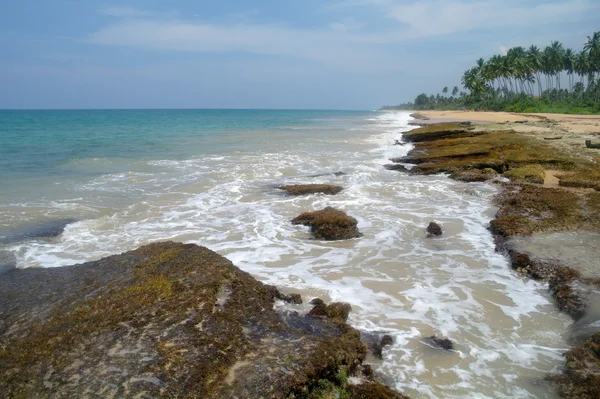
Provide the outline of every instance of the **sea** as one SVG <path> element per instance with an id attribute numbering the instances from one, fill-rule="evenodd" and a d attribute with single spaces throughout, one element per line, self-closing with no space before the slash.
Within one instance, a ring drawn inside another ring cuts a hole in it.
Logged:
<path id="1" fill-rule="evenodd" d="M 384 169 L 390 158 L 406 155 L 412 145 L 394 145 L 411 126 L 408 112 L 293 110 L 0 110 L 0 277 L 14 268 L 49 268 L 80 263 L 131 250 L 148 243 L 169 240 L 199 244 L 219 253 L 258 279 L 304 297 L 349 302 L 353 309 L 348 322 L 362 331 L 392 334 L 395 343 L 383 351 L 383 359 L 370 358 L 379 379 L 413 398 L 555 398 L 543 378 L 548 372 L 558 372 L 564 363 L 570 319 L 556 310 L 545 286 L 512 272 L 504 256 L 496 251 L 488 226 L 496 211 L 490 198 L 498 191 L 494 184 L 456 182 L 444 175 L 417 176 Z M 339 208 L 357 219 L 362 238 L 333 242 L 312 240 L 307 227 L 291 225 L 290 220 L 301 213 L 327 207 Z M 345 187 L 339 195 L 285 196 L 278 185 L 325 182 Z M 456 350 L 448 352 L 430 347 L 426 338 L 434 335 L 451 339 Z M 425 228 L 432 220 L 442 225 L 444 235 L 428 239 Z M 308 311 L 311 305 L 297 305 L 297 310 Z"/>

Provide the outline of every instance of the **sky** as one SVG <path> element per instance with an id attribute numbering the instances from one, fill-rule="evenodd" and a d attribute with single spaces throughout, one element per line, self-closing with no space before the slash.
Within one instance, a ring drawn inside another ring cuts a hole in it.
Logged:
<path id="1" fill-rule="evenodd" d="M 553 39 L 579 51 L 588 36 L 599 29 L 600 0 L 259 0 L 122 0 L 111 2 L 88 0 L 0 0 L 0 108 L 251 108 L 292 109 L 352 109 L 367 110 L 411 100 L 421 92 L 438 93 L 445 86 L 459 86 L 462 73 L 481 57 L 486 58 L 517 45 L 546 47 Z"/>

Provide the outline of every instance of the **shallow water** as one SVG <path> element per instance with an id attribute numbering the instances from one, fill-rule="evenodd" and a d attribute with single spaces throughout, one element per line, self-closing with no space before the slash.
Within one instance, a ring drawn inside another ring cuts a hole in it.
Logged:
<path id="1" fill-rule="evenodd" d="M 0 249 L 20 267 L 53 267 L 92 260 L 162 239 L 201 244 L 228 257 L 235 264 L 265 282 L 311 297 L 352 303 L 351 324 L 364 330 L 388 332 L 396 339 L 393 346 L 384 350 L 383 360 L 371 359 L 380 378 L 414 398 L 545 398 L 554 396 L 540 379 L 562 365 L 570 319 L 556 311 L 543 285 L 514 275 L 503 256 L 495 252 L 492 238 L 486 227 L 496 211 L 489 202 L 496 189 L 490 184 L 454 182 L 445 176 L 410 176 L 382 168 L 389 158 L 405 155 L 411 147 L 392 145 L 408 128 L 408 113 L 317 113 L 283 117 L 272 113 L 264 122 L 204 131 L 202 140 L 188 132 L 190 120 L 175 125 L 189 133 L 178 136 L 172 132 L 173 142 L 164 142 L 119 154 L 118 149 L 97 154 L 91 149 L 48 166 L 55 177 L 26 170 L 22 181 L 13 178 L 10 191 L 3 192 L 0 213 L 5 236 L 49 220 L 77 219 L 56 237 L 22 237 L 0 245 Z M 303 211 L 319 209 L 333 205 L 358 219 L 363 238 L 340 242 L 311 241 L 306 227 L 291 225 L 288 221 Z M 286 197 L 275 187 L 285 183 L 334 183 L 346 188 L 337 196 Z M 455 342 L 455 352 L 442 352 L 425 345 L 423 338 L 435 334 L 448 337 Z M 425 228 L 432 219 L 441 224 L 445 233 L 439 238 L 426 238 Z M 312 175 L 343 170 L 344 175 Z M 164 114 L 160 129 L 170 129 Z M 175 150 L 178 138 L 186 149 Z"/>

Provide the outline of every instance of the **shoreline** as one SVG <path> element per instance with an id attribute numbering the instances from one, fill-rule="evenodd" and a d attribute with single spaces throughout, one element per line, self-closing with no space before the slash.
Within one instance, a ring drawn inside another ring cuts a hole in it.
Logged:
<path id="1" fill-rule="evenodd" d="M 586 140 L 595 139 L 600 143 L 600 116 L 586 116 L 535 114 L 513 114 L 497 112 L 422 111 L 410 114 L 415 120 L 412 124 L 420 127 L 404 134 L 402 138 L 415 146 L 406 157 L 390 160 L 397 165 L 387 165 L 388 169 L 398 166 L 395 170 L 413 174 L 450 173 L 450 177 L 462 181 L 488 181 L 501 185 L 501 191 L 493 198 L 499 209 L 489 228 L 495 239 L 497 251 L 505 254 L 512 269 L 529 278 L 546 283 L 558 309 L 572 317 L 571 340 L 572 348 L 565 354 L 567 361 L 563 374 L 550 374 L 546 378 L 562 398 L 598 398 L 600 353 L 594 352 L 600 339 L 600 313 L 595 305 L 600 298 L 596 289 L 600 286 L 600 264 L 593 245 L 573 245 L 575 241 L 589 234 L 593 243 L 600 239 L 600 156 L 600 149 L 587 148 Z M 585 257 L 589 264 L 585 268 L 580 257 Z M 398 164 L 414 164 L 409 170 Z M 509 178 L 509 182 L 498 180 L 499 177 Z M 576 237 L 565 238 L 566 233 Z"/>

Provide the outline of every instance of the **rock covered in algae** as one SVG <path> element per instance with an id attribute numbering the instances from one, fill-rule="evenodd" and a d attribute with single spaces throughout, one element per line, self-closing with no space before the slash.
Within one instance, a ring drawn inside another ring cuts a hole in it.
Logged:
<path id="1" fill-rule="evenodd" d="M 595 399 L 600 398 L 600 333 L 595 333 L 584 345 L 570 349 L 565 355 L 566 359 L 566 364 L 563 374 L 547 376 L 547 380 L 552 382 L 560 396 L 569 399 Z"/>
<path id="2" fill-rule="evenodd" d="M 4 398 L 144 397 L 213 398 L 307 398 L 319 381 L 328 381 L 340 389 L 347 389 L 337 378 L 338 373 L 351 373 L 360 366 L 366 355 L 366 347 L 360 340 L 360 333 L 346 324 L 344 311 L 333 320 L 296 315 L 285 317 L 273 309 L 277 297 L 298 302 L 298 297 L 281 295 L 275 287 L 262 284 L 218 254 L 197 245 L 166 242 L 147 245 L 136 250 L 80 265 L 59 268 L 14 270 L 0 277 L 0 384 Z"/>
<path id="3" fill-rule="evenodd" d="M 291 221 L 295 225 L 299 224 L 307 226 L 310 226 L 310 231 L 314 238 L 326 240 L 341 240 L 355 238 L 362 236 L 357 227 L 357 220 L 344 212 L 331 207 L 327 207 L 321 210 L 312 212 L 307 212 L 303 213 Z"/>
<path id="4" fill-rule="evenodd" d="M 302 184 L 298 185 L 283 185 L 278 188 L 285 191 L 291 195 L 305 195 L 310 194 L 321 193 L 331 195 L 337 194 L 343 190 L 343 187 L 335 185 L 323 184 Z"/>

